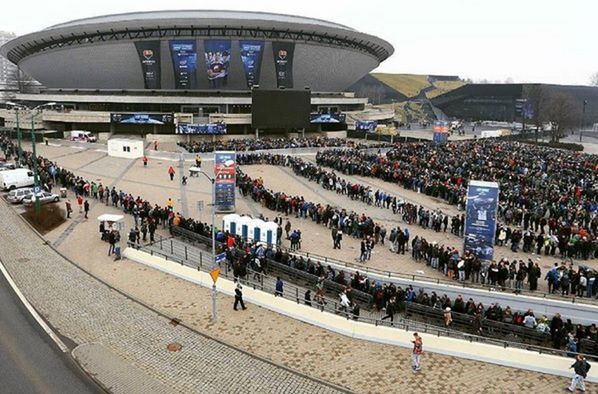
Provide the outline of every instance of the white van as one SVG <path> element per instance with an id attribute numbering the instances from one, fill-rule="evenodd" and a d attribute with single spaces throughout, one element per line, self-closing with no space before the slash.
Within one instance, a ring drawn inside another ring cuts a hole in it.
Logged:
<path id="1" fill-rule="evenodd" d="M 70 140 L 75 141 L 96 142 L 97 138 L 89 131 L 78 130 L 74 130 L 70 132 Z"/>
<path id="2" fill-rule="evenodd" d="M 4 190 L 12 190 L 18 188 L 26 187 L 34 185 L 34 176 L 33 171 L 26 168 L 13 169 L 15 170 L 1 171 L 0 174 L 0 187 Z"/>

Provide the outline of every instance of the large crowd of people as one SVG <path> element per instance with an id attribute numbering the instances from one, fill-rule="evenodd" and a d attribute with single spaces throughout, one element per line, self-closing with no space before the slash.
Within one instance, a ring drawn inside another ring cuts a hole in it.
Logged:
<path id="1" fill-rule="evenodd" d="M 343 147 L 354 148 L 391 146 L 385 143 L 365 145 L 355 141 L 344 138 L 326 137 L 309 137 L 305 138 L 278 138 L 256 139 L 234 139 L 218 141 L 202 141 L 180 142 L 177 144 L 188 152 L 197 153 L 211 152 L 221 150 L 227 150 L 240 152 L 278 149 L 336 147 Z"/>
<path id="2" fill-rule="evenodd" d="M 248 268 L 259 271 L 267 268 L 267 258 L 347 286 L 346 296 L 350 296 L 350 289 L 355 289 L 372 294 L 375 309 L 385 311 L 389 318 L 402 311 L 406 302 L 413 302 L 444 310 L 451 308 L 454 312 L 471 314 L 473 328 L 479 331 L 479 319 L 487 319 L 520 325 L 546 333 L 551 336 L 555 348 L 564 347 L 571 352 L 582 351 L 580 339 L 598 340 L 598 330 L 595 324 L 585 327 L 561 320 L 558 314 L 549 319 L 543 316 L 538 319 L 532 311 L 522 312 L 511 311 L 508 305 L 504 310 L 497 304 L 487 307 L 470 299 L 466 302 L 460 297 L 453 301 L 444 294 L 441 298 L 433 292 L 429 294 L 423 288 L 416 291 L 411 287 L 403 289 L 395 285 L 371 280 L 359 272 L 349 275 L 343 271 L 287 253 L 280 248 L 268 247 L 242 240 L 220 231 L 217 238 L 235 272 L 235 276 L 244 277 Z M 84 179 L 38 155 L 37 162 L 41 181 L 50 189 L 58 184 L 71 190 L 77 195 L 118 207 L 135 218 L 135 228 L 130 230 L 136 235 L 129 241 L 140 242 L 140 233 L 150 232 L 150 242 L 158 225 L 165 227 L 180 226 L 209 238 L 211 226 L 176 213 L 170 200 L 163 207 L 112 187 Z M 292 196 L 266 189 L 261 178 L 253 179 L 239 170 L 236 182 L 242 195 L 249 196 L 267 208 L 287 216 L 294 215 L 298 218 L 308 218 L 331 229 L 333 247 L 342 247 L 337 233 L 363 239 L 370 248 L 379 243 L 384 244 L 387 231 L 366 215 L 339 208 L 306 201 L 302 196 Z M 475 280 L 479 269 L 473 264 L 476 260 L 467 253 L 460 257 L 458 251 L 429 243 L 417 236 L 409 242 L 409 232 L 399 228 L 391 230 L 388 239 L 391 248 L 400 253 L 411 248 L 413 257 L 462 280 Z M 292 167 L 295 172 L 336 190 L 336 180 L 321 179 L 331 174 L 311 164 L 289 156 L 279 155 L 247 154 L 238 156 L 239 164 L 265 163 Z M 502 260 L 496 267 L 489 266 L 487 282 L 505 287 L 508 281 L 519 282 L 526 280 L 532 286 L 531 277 L 541 278 L 538 264 L 529 260 L 510 263 Z M 596 282 L 580 271 L 576 272 L 570 267 L 555 265 L 545 277 L 551 286 L 551 291 L 583 292 L 596 287 Z M 13 143 L 6 137 L 0 137 L 0 147 L 8 158 L 17 153 Z M 354 198 L 367 199 L 362 192 L 350 192 L 354 186 L 347 183 L 339 191 Z M 376 197 L 374 192 L 374 197 L 367 202 L 393 208 L 393 201 Z M 33 166 L 33 158 L 30 152 L 23 152 L 23 165 Z M 445 221 L 441 220 L 434 228 L 441 232 Z M 57 168 L 53 176 L 50 172 L 51 166 Z"/>
<path id="3" fill-rule="evenodd" d="M 397 183 L 408 189 L 445 200 L 461 209 L 465 207 L 468 180 L 497 181 L 500 186 L 498 217 L 501 224 L 497 232 L 499 244 L 508 244 L 516 252 L 522 243 L 525 251 L 535 251 L 581 259 L 595 258 L 598 252 L 598 156 L 541 147 L 515 142 L 482 140 L 456 142 L 432 147 L 427 143 L 399 144 L 385 155 L 373 154 L 356 150 L 328 150 L 317 155 L 317 163 L 344 174 L 377 177 L 389 182 Z"/>

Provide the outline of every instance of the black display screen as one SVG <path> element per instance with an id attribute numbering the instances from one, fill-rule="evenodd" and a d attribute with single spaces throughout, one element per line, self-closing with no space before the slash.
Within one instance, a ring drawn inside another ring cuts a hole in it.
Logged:
<path id="1" fill-rule="evenodd" d="M 310 99 L 311 95 L 310 90 L 292 90 L 286 89 L 272 90 L 252 89 L 252 127 L 260 129 L 276 128 L 289 129 L 297 129 L 308 128 L 310 125 Z"/>

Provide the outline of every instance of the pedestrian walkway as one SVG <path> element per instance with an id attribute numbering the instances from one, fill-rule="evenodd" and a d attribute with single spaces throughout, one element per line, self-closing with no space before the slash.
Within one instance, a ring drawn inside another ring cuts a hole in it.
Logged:
<path id="1" fill-rule="evenodd" d="M 281 393 L 332 393 L 343 392 L 336 388 L 256 357 L 193 331 L 183 326 L 173 326 L 168 319 L 115 291 L 78 268 L 56 252 L 31 230 L 6 203 L 0 202 L 0 216 L 3 226 L 0 236 L 1 259 L 12 277 L 28 299 L 59 333 L 77 344 L 99 343 L 116 355 L 146 374 L 179 392 L 218 393 Z M 182 344 L 180 351 L 171 352 L 166 348 L 172 343 Z"/>

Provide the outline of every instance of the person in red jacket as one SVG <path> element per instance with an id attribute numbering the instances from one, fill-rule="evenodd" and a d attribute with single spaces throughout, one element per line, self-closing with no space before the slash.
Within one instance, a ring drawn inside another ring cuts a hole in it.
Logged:
<path id="1" fill-rule="evenodd" d="M 411 341 L 413 343 L 412 358 L 412 364 L 413 372 L 415 373 L 421 370 L 420 357 L 423 351 L 423 343 L 422 339 L 417 333 L 413 333 L 414 339 L 415 340 Z"/>
<path id="2" fill-rule="evenodd" d="M 170 177 L 170 180 L 173 181 L 174 179 L 175 171 L 173 167 L 171 165 L 168 170 L 168 173 Z"/>

